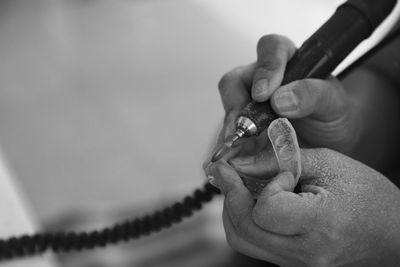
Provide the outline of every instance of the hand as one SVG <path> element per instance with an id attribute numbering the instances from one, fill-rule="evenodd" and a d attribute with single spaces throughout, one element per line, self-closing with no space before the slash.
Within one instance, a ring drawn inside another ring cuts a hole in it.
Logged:
<path id="1" fill-rule="evenodd" d="M 266 186 L 256 202 L 244 186 L 239 176 L 233 168 L 223 160 L 212 165 L 210 169 L 225 197 L 223 216 L 224 225 L 228 242 L 234 249 L 249 256 L 285 266 L 396 266 L 400 261 L 398 252 L 400 248 L 400 191 L 384 176 L 359 162 L 333 151 L 325 149 L 302 150 L 302 175 L 300 179 L 301 193 L 293 193 L 295 185 L 292 173 L 280 173 Z"/>
<path id="2" fill-rule="evenodd" d="M 235 131 L 235 122 L 241 110 L 252 100 L 262 102 L 270 99 L 272 107 L 280 116 L 289 118 L 296 129 L 301 146 L 314 147 L 327 147 L 348 155 L 376 168 L 383 169 L 388 166 L 398 166 L 393 160 L 399 145 L 397 122 L 400 118 L 398 110 L 400 106 L 398 90 L 371 70 L 358 69 L 342 82 L 331 76 L 327 80 L 311 79 L 300 80 L 281 86 L 282 81 L 287 63 L 295 53 L 296 49 L 293 43 L 284 36 L 269 35 L 260 39 L 257 48 L 257 62 L 246 66 L 236 68 L 224 75 L 219 83 L 219 89 L 225 111 L 225 118 L 223 128 L 220 133 L 217 145 L 222 142 Z M 239 157 L 242 164 L 251 164 L 258 157 L 242 158 L 246 156 L 253 156 L 258 154 L 262 151 L 268 153 L 269 147 L 265 134 L 259 137 L 242 140 L 236 148 L 225 159 Z M 232 162 L 236 169 L 235 162 Z"/>

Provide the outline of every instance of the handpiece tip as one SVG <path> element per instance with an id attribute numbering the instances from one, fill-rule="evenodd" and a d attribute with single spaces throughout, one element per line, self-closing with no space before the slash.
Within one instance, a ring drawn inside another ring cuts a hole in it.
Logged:
<path id="1" fill-rule="evenodd" d="M 236 133 L 228 138 L 226 142 L 222 143 L 215 152 L 212 157 L 211 160 L 212 163 L 216 162 L 220 160 L 227 154 L 228 154 L 231 148 L 236 141 L 240 139 L 243 135 L 243 134 L 236 132 Z"/>
<path id="2" fill-rule="evenodd" d="M 230 146 L 225 143 L 224 143 L 220 145 L 213 155 L 211 159 L 212 164 L 213 163 L 218 161 L 224 157 L 229 151 L 230 150 Z"/>

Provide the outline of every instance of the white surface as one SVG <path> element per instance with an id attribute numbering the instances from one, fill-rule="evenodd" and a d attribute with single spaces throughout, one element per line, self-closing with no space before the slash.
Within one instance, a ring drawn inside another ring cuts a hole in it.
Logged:
<path id="1" fill-rule="evenodd" d="M 248 40 L 256 44 L 259 38 L 265 34 L 276 33 L 288 36 L 299 46 L 320 26 L 329 18 L 340 4 L 344 2 L 343 0 L 333 0 L 329 1 L 313 0 L 254 0 L 250 1 L 240 0 L 196 0 L 197 3 L 205 8 L 223 23 L 225 23 L 234 29 Z M 356 59 L 367 51 L 382 38 L 398 19 L 400 12 L 400 4 L 397 4 L 394 11 L 369 39 L 361 44 L 337 69 L 334 73 L 338 73 Z"/>
<path id="2" fill-rule="evenodd" d="M 11 175 L 0 150 L 0 209 L 1 213 L 0 218 L 0 238 L 2 239 L 23 234 L 30 234 L 35 232 L 38 228 L 33 214 L 15 178 Z M 0 264 L 1 266 L 8 267 L 31 266 L 29 267 L 52 267 L 56 266 L 54 261 L 48 256 L 43 256 L 31 257 L 21 260 L 14 260 Z"/>
<path id="3" fill-rule="evenodd" d="M 127 207 L 135 207 L 181 196 L 204 181 L 201 165 L 223 115 L 217 89 L 218 80 L 227 71 L 236 66 L 253 62 L 256 57 L 255 49 L 257 41 L 262 35 L 274 32 L 290 36 L 299 44 L 321 24 L 333 12 L 339 1 L 303 0 L 207 0 L 129 1 L 14 0 L 0 2 L 1 20 L 0 26 L 0 141 L 10 162 L 41 220 L 51 220 L 72 211 L 105 213 Z"/>
<path id="4" fill-rule="evenodd" d="M 5 13 L 0 28 L 0 141 L 11 164 L 31 200 L 39 218 L 46 221 L 73 211 L 106 213 L 110 211 L 135 207 L 182 196 L 205 181 L 201 166 L 223 115 L 217 88 L 218 79 L 227 71 L 253 54 L 254 44 L 246 41 L 225 25 L 218 24 L 212 16 L 190 1 L 83 1 L 15 0 L 2 9 Z"/>

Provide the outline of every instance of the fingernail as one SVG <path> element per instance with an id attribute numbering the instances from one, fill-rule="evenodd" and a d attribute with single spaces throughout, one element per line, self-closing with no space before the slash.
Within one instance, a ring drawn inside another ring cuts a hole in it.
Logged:
<path id="1" fill-rule="evenodd" d="M 220 175 L 218 175 L 217 165 L 218 165 L 218 169 L 221 170 L 221 165 L 217 163 L 214 163 L 209 166 L 207 175 L 208 181 L 210 184 L 219 189 L 222 191 L 223 191 L 221 184 L 221 179 Z"/>
<path id="2" fill-rule="evenodd" d="M 215 166 L 213 165 L 216 165 L 210 162 L 206 167 L 204 170 L 207 177 L 214 177 L 214 170 Z"/>
<path id="3" fill-rule="evenodd" d="M 219 188 L 218 187 L 218 186 L 215 178 L 211 176 L 208 177 L 208 182 L 215 187 Z"/>
<path id="4" fill-rule="evenodd" d="M 298 109 L 298 99 L 296 95 L 291 91 L 287 91 L 287 92 L 280 93 L 275 99 L 275 103 L 278 110 L 283 113 L 286 112 L 292 112 Z"/>
<path id="5" fill-rule="evenodd" d="M 258 97 L 262 97 L 268 95 L 269 85 L 269 81 L 266 79 L 260 79 L 254 84 L 253 91 L 253 97 L 257 98 Z"/>
<path id="6" fill-rule="evenodd" d="M 216 168 L 216 164 L 215 163 L 211 163 L 213 164 L 210 164 L 207 170 L 207 175 L 211 177 L 215 177 Z"/>

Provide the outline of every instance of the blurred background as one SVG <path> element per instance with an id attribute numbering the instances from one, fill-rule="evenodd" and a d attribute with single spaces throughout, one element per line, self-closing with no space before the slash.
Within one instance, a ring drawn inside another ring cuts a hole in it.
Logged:
<path id="1" fill-rule="evenodd" d="M 259 38 L 264 34 L 275 33 L 287 35 L 299 45 L 332 13 L 341 1 L 299 0 L 167 0 L 0 0 L 0 143 L 4 158 L 32 208 L 34 219 L 45 229 L 87 229 L 143 214 L 179 199 L 201 185 L 205 180 L 201 166 L 214 142 L 223 114 L 217 88 L 218 78 L 235 66 L 250 63 L 256 59 L 255 47 Z M 221 219 L 221 200 L 219 198 L 190 220 L 166 232 L 128 244 L 88 253 L 63 255 L 59 257 L 60 266 L 190 266 L 244 266 L 226 245 Z"/>

